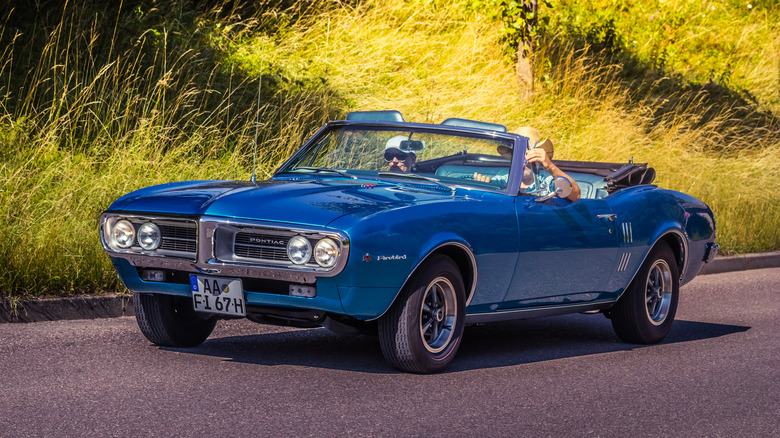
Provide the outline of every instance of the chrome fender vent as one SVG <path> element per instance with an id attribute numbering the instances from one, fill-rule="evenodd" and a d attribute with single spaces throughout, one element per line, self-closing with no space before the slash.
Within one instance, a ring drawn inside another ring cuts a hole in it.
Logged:
<path id="1" fill-rule="evenodd" d="M 622 224 L 622 243 L 625 244 L 629 244 L 633 242 L 633 235 L 632 224 L 629 222 L 625 222 L 623 223 Z"/>
<path id="2" fill-rule="evenodd" d="M 622 254 L 620 262 L 617 269 L 617 272 L 622 272 L 626 270 L 628 265 L 628 263 L 631 257 L 631 253 L 626 252 Z"/>

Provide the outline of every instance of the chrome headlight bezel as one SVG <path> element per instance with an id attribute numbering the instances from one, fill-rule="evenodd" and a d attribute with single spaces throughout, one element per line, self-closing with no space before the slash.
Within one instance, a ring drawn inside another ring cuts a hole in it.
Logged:
<path id="1" fill-rule="evenodd" d="M 317 242 L 314 248 L 314 259 L 318 264 L 324 268 L 330 268 L 336 265 L 339 258 L 339 246 L 332 238 L 323 238 Z"/>
<path id="2" fill-rule="evenodd" d="M 136 239 L 140 247 L 148 251 L 156 250 L 160 245 L 162 241 L 162 235 L 159 226 L 152 222 L 146 222 L 138 228 L 136 235 Z"/>
<path id="3" fill-rule="evenodd" d="M 132 223 L 126 219 L 122 219 L 116 221 L 110 225 L 109 236 L 111 245 L 121 249 L 128 249 L 132 247 L 135 242 L 136 230 Z"/>
<path id="4" fill-rule="evenodd" d="M 306 263 L 310 260 L 312 253 L 312 248 L 311 244 L 307 238 L 300 235 L 296 235 L 289 239 L 287 246 L 287 256 L 295 265 L 302 265 Z"/>

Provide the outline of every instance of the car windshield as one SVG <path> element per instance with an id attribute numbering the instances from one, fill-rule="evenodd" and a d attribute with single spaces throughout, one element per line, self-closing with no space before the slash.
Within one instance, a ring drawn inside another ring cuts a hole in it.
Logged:
<path id="1" fill-rule="evenodd" d="M 276 175 L 305 173 L 328 174 L 345 177 L 364 178 L 382 177 L 412 179 L 419 181 L 433 180 L 445 184 L 472 185 L 485 188 L 502 189 L 507 185 L 510 168 L 510 159 L 502 156 L 499 151 L 506 153 L 512 146 L 511 140 L 421 129 L 405 129 L 377 128 L 361 126 L 342 126 L 331 128 L 281 169 Z"/>

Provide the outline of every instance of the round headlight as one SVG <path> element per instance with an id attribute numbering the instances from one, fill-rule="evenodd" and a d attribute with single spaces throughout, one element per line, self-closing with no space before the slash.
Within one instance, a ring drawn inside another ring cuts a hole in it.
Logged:
<path id="1" fill-rule="evenodd" d="M 115 245 L 120 248 L 130 248 L 134 242 L 135 230 L 132 224 L 127 220 L 120 220 L 114 225 L 111 233 L 111 237 Z"/>
<path id="2" fill-rule="evenodd" d="M 154 250 L 158 248 L 161 242 L 161 233 L 159 227 L 153 223 L 147 222 L 138 229 L 138 234 L 137 239 L 140 246 L 146 250 Z"/>
<path id="3" fill-rule="evenodd" d="M 324 238 L 317 242 L 314 249 L 314 257 L 316 262 L 321 266 L 327 268 L 333 267 L 335 265 L 338 258 L 339 252 L 338 246 L 336 242 L 329 238 Z"/>
<path id="4" fill-rule="evenodd" d="M 296 264 L 305 264 L 310 258 L 312 250 L 311 245 L 305 237 L 298 235 L 290 239 L 287 246 L 287 255 L 292 262 Z"/>

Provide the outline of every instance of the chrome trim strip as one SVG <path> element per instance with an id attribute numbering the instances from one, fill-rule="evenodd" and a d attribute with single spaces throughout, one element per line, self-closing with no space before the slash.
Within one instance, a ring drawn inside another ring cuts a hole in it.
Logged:
<path id="1" fill-rule="evenodd" d="M 547 316 L 559 315 L 571 313 L 577 313 L 589 311 L 606 309 L 614 305 L 615 301 L 606 301 L 583 303 L 568 305 L 559 305 L 518 309 L 488 313 L 466 314 L 466 324 L 471 324 L 487 322 L 493 322 L 520 319 L 526 319 Z"/>
<path id="2" fill-rule="evenodd" d="M 126 259 L 132 266 L 144 268 L 156 268 L 176 270 L 194 273 L 199 273 L 229 277 L 244 277 L 279 280 L 308 284 L 314 284 L 317 277 L 331 276 L 313 272 L 275 269 L 243 265 L 228 265 L 216 263 L 205 264 L 201 263 L 195 263 L 184 260 L 161 257 L 150 257 L 141 255 L 123 254 L 112 254 L 111 257 Z"/>
<path id="3" fill-rule="evenodd" d="M 478 272 L 475 258 L 470 248 L 463 244 L 457 243 L 452 243 L 456 246 L 458 246 L 464 249 L 468 255 L 472 266 L 472 270 L 473 274 L 472 279 L 472 284 L 469 293 L 467 301 L 464 306 L 468 306 L 473 298 L 477 283 L 478 279 Z"/>
<path id="4" fill-rule="evenodd" d="M 682 268 L 679 273 L 679 279 L 682 280 L 686 273 L 688 267 L 689 251 L 688 243 L 688 239 L 685 233 L 677 230 L 673 230 L 670 232 L 677 234 L 680 238 L 680 242 L 682 243 L 681 248 Z"/>

